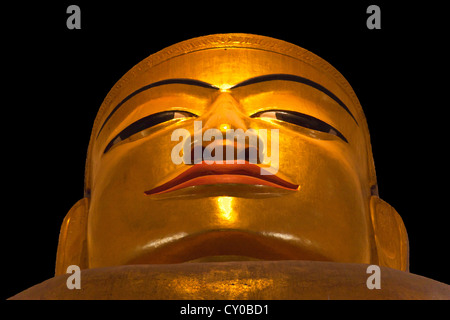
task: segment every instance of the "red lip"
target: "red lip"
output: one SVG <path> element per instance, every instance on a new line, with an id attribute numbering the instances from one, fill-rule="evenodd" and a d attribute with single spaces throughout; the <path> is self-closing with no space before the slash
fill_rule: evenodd
<path id="1" fill-rule="evenodd" d="M 275 175 L 261 175 L 261 167 L 250 163 L 246 161 L 244 164 L 211 164 L 209 165 L 204 162 L 195 165 L 182 173 L 173 179 L 159 186 L 145 192 L 146 195 L 154 195 L 173 191 L 192 186 L 214 184 L 227 184 L 231 183 L 238 184 L 264 185 L 274 187 L 291 190 L 297 190 L 299 186 L 291 183 Z"/>

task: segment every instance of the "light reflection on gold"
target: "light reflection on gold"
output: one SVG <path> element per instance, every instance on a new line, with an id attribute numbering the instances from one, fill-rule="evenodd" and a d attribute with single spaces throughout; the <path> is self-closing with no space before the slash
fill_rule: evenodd
<path id="1" fill-rule="evenodd" d="M 231 129 L 231 126 L 229 124 L 223 123 L 225 124 L 221 124 L 219 127 L 219 130 L 223 132 L 229 129 Z"/>
<path id="2" fill-rule="evenodd" d="M 236 219 L 236 214 L 233 210 L 232 206 L 233 202 L 233 197 L 219 197 L 218 200 L 219 209 L 220 209 L 219 215 L 220 219 L 224 222 L 233 223 Z"/>
<path id="3" fill-rule="evenodd" d="M 300 238 L 297 237 L 289 234 L 280 233 L 276 232 L 262 232 L 263 235 L 272 237 L 277 238 L 284 240 L 295 241 L 300 241 Z"/>
<path id="4" fill-rule="evenodd" d="M 273 286 L 273 279 L 265 278 L 258 278 L 254 279 L 250 278 L 217 280 L 218 281 L 204 281 L 190 277 L 183 276 L 173 280 L 169 286 L 176 291 L 178 295 L 188 298 L 201 296 L 210 292 L 215 292 L 216 294 L 215 298 L 238 299 L 247 299 L 251 293 L 259 292 L 265 289 Z M 224 277 L 228 277 L 231 275 L 224 272 Z"/>
<path id="5" fill-rule="evenodd" d="M 181 232 L 171 236 L 156 240 L 148 243 L 144 246 L 143 245 L 143 249 L 152 248 L 156 248 L 161 246 L 162 245 L 169 243 L 187 236 L 187 233 L 183 232 Z"/>
<path id="6" fill-rule="evenodd" d="M 218 86 L 221 92 L 229 92 L 227 91 L 233 87 L 233 85 L 232 84 L 224 83 L 223 83 L 219 85 Z"/>

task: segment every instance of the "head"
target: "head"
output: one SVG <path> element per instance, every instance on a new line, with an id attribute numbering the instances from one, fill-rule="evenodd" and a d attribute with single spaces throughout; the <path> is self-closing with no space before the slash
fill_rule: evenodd
<path id="1" fill-rule="evenodd" d="M 68 265 L 77 263 L 82 269 L 120 265 L 245 260 L 312 260 L 377 264 L 403 270 L 408 270 L 408 240 L 402 220 L 391 206 L 379 198 L 367 123 L 357 97 L 343 76 L 325 61 L 308 51 L 284 41 L 261 36 L 241 34 L 227 34 L 201 37 L 178 43 L 148 57 L 122 77 L 104 100 L 93 126 L 86 164 L 85 195 L 69 212 L 62 226 L 58 251 L 56 273 L 64 273 Z M 240 140 L 226 134 L 243 131 L 247 136 Z"/>

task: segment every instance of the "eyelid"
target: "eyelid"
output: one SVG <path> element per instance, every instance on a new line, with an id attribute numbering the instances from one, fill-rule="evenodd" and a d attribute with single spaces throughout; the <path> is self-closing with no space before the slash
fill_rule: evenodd
<path id="1" fill-rule="evenodd" d="M 174 119 L 185 118 L 186 118 L 185 114 L 190 114 L 192 118 L 192 116 L 197 116 L 189 112 L 183 111 L 175 111 L 173 112 L 174 116 Z"/>
<path id="2" fill-rule="evenodd" d="M 347 143 L 349 142 L 342 133 L 332 126 L 325 122 L 309 115 L 308 115 L 293 111 L 279 110 L 264 110 L 251 115 L 251 118 L 257 118 L 257 117 L 274 119 L 286 122 L 314 130 L 334 135 L 338 137 Z"/>
<path id="3" fill-rule="evenodd" d="M 128 126 L 124 129 L 111 140 L 106 147 L 103 153 L 106 153 L 112 147 L 116 144 L 124 140 L 137 133 L 149 128 L 168 121 L 175 119 L 179 119 L 191 117 L 197 117 L 197 115 L 187 111 L 174 110 L 172 111 L 165 111 L 153 114 L 142 118 L 134 122 Z"/>

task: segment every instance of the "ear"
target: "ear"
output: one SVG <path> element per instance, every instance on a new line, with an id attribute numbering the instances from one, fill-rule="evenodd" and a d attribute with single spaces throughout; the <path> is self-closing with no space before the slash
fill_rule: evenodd
<path id="1" fill-rule="evenodd" d="M 409 271 L 409 246 L 407 233 L 403 222 L 400 216 L 394 208 L 377 196 L 372 196 L 370 202 L 371 217 L 374 230 L 375 240 L 378 256 L 378 261 L 379 265 L 388 267 L 404 271 Z"/>
<path id="2" fill-rule="evenodd" d="M 76 265 L 83 269 L 88 268 L 87 241 L 87 220 L 89 203 L 88 198 L 83 198 L 74 205 L 67 214 L 61 226 L 58 245 L 55 272 L 55 276 L 67 273 L 67 267 L 71 265 Z"/>

